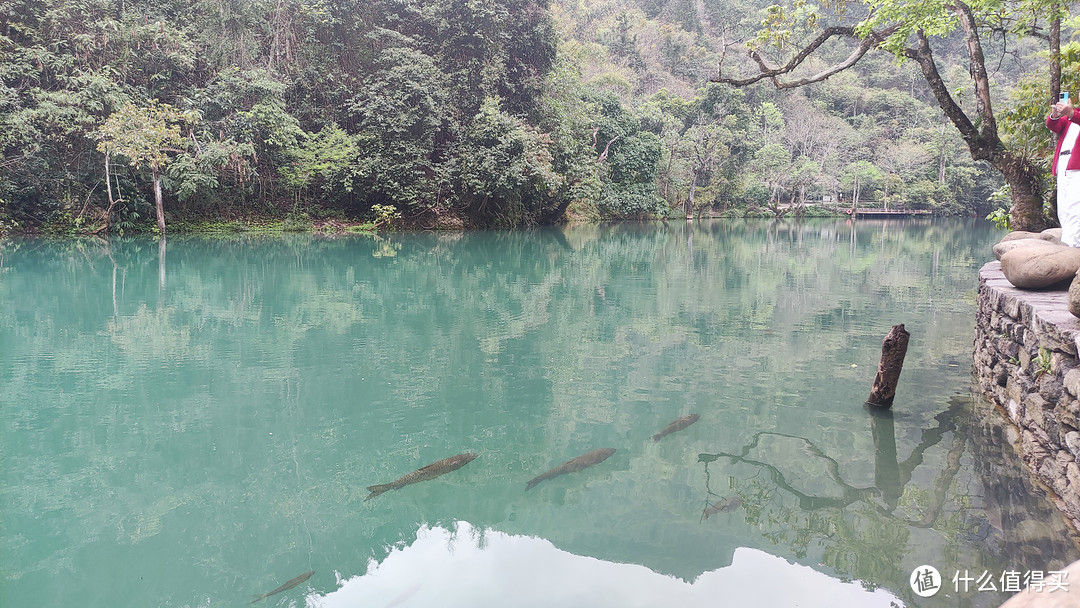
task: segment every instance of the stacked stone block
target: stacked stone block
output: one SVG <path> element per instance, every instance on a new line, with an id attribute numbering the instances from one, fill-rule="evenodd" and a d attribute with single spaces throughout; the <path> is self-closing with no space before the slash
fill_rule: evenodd
<path id="1" fill-rule="evenodd" d="M 1017 289 L 1003 275 L 1000 262 L 990 262 L 980 270 L 974 358 L 974 372 L 983 393 L 1004 410 L 1019 432 L 1019 451 L 1025 463 L 1040 481 L 1051 490 L 1055 502 L 1075 529 L 1080 530 L 1080 399 L 1080 320 L 1068 312 L 1067 292 L 1061 291 L 1033 291 Z"/>

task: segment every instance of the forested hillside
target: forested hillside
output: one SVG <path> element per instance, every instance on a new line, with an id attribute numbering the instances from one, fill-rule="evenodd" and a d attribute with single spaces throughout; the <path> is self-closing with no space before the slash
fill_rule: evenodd
<path id="1" fill-rule="evenodd" d="M 638 112 L 644 125 L 663 139 L 663 154 L 657 176 L 658 189 L 669 206 L 692 203 L 695 210 L 762 208 L 779 212 L 779 207 L 830 198 L 848 208 L 852 203 L 928 209 L 947 214 L 985 214 L 992 208 L 991 195 L 1002 186 L 1001 175 L 987 163 L 974 161 L 968 146 L 937 102 L 915 61 L 898 61 L 894 54 L 874 49 L 849 68 L 819 82 L 778 91 L 768 79 L 740 88 L 713 84 L 722 63 L 726 74 L 754 74 L 758 68 L 747 56 L 745 43 L 753 45 L 762 61 L 781 66 L 826 26 L 866 20 L 867 5 L 794 3 L 784 8 L 764 1 L 716 0 L 608 0 L 600 2 L 559 1 L 555 8 L 565 53 L 576 58 L 588 84 L 615 92 Z M 1047 23 L 1031 4 L 994 5 L 997 17 L 983 20 L 986 61 L 1007 144 L 1020 147 L 1045 175 L 1049 136 L 1042 124 L 1050 94 Z M 963 36 L 943 24 L 936 39 L 938 70 L 962 107 L 973 108 L 979 103 L 967 69 L 967 47 Z M 806 60 L 803 72 L 811 75 L 846 60 L 856 45 L 852 41 L 823 46 Z M 877 15 L 887 10 L 934 13 L 940 6 L 927 8 L 915 0 L 875 3 Z M 1063 46 L 1063 63 L 1075 65 L 1075 43 Z M 1066 84 L 1076 85 L 1075 75 L 1067 69 Z M 1008 208 L 1007 190 L 998 196 Z"/>
<path id="2" fill-rule="evenodd" d="M 811 86 L 780 92 L 766 83 L 740 88 L 709 82 L 722 58 L 733 66 L 742 41 L 777 13 L 764 4 L 731 0 L 217 0 L 126 2 L 118 0 L 11 0 L 0 12 L 0 230 L 129 233 L 206 221 L 278 221 L 301 230 L 325 220 L 367 221 L 409 227 L 518 226 L 559 222 L 567 217 L 624 218 L 661 216 L 685 211 L 784 212 L 784 207 L 827 198 L 985 215 L 987 198 L 1002 182 L 986 165 L 975 163 L 911 63 L 899 64 L 887 53 L 871 53 L 851 69 Z M 1020 87 L 1040 47 L 1030 35 L 994 60 L 997 101 L 1015 105 L 1010 93 L 1021 88 L 1039 109 L 1048 98 L 1046 76 Z M 962 87 L 962 40 L 956 40 L 940 67 Z M 1032 156 L 1045 155 L 1046 135 L 1027 133 Z M 828 52 L 843 57 L 843 45 Z"/>

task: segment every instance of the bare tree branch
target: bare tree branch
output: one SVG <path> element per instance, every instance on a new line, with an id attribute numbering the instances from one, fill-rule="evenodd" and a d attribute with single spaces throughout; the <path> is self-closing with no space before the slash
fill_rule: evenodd
<path id="1" fill-rule="evenodd" d="M 623 136 L 621 135 L 617 135 L 608 142 L 603 151 L 599 156 L 597 160 L 597 164 L 601 164 L 605 161 L 608 156 L 610 146 L 617 140 Z"/>
<path id="2" fill-rule="evenodd" d="M 794 88 L 821 81 L 854 65 L 870 50 L 876 47 L 899 28 L 899 24 L 873 32 L 862 39 L 858 47 L 842 62 L 812 76 L 789 82 L 781 82 L 776 77 L 790 73 L 798 67 L 825 42 L 834 37 L 858 39 L 854 26 L 835 26 L 829 27 L 796 54 L 788 63 L 781 67 L 770 67 L 757 51 L 751 51 L 749 55 L 758 65 L 760 73 L 744 79 L 725 77 L 720 73 L 710 81 L 728 84 L 738 87 L 749 85 L 767 78 L 771 80 L 777 89 Z"/>

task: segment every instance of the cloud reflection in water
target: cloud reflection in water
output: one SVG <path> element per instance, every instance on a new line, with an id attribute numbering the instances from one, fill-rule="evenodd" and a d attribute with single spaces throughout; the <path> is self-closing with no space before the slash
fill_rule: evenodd
<path id="1" fill-rule="evenodd" d="M 562 551 L 544 539 L 478 529 L 465 522 L 458 522 L 453 531 L 440 527 L 421 527 L 413 544 L 393 549 L 381 564 L 372 564 L 366 574 L 343 581 L 341 588 L 325 595 L 313 594 L 307 598 L 308 605 L 324 608 L 352 608 L 366 605 L 377 608 L 446 607 L 467 606 L 471 608 L 578 606 L 623 608 L 670 605 L 683 607 L 750 606 L 789 606 L 833 608 L 838 606 L 887 607 L 904 603 L 886 590 L 867 591 L 859 583 L 847 583 L 756 549 L 736 548 L 731 566 L 704 573 L 692 583 L 651 571 L 644 566 L 609 562 Z"/>

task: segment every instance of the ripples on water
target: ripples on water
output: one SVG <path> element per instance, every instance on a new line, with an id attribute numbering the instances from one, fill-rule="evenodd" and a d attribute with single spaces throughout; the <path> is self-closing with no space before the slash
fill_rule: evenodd
<path id="1" fill-rule="evenodd" d="M 0 398 L 5 414 L 0 436 L 6 466 L 0 476 L 0 605 L 233 606 L 313 569 L 313 577 L 262 602 L 280 604 L 407 606 L 462 605 L 707 605 L 710 598 L 769 597 L 768 605 L 921 605 L 907 583 L 914 567 L 932 563 L 949 579 L 955 571 L 1052 570 L 1079 557 L 1060 518 L 1030 485 L 1009 446 L 1009 430 L 987 404 L 969 395 L 976 275 L 997 236 L 986 225 L 957 221 L 890 223 L 819 221 L 590 226 L 522 233 L 418 234 L 339 238 L 169 239 L 163 275 L 155 241 L 0 241 Z M 894 411 L 875 416 L 864 409 L 885 332 L 902 322 L 913 335 Z M 438 459 L 471 450 L 480 456 L 459 470 L 364 501 L 367 486 L 387 482 Z M 543 482 L 526 494 L 526 480 L 600 446 L 618 448 L 604 463 Z M 950 593 L 949 605 L 996 606 L 1006 593 Z M 657 442 L 649 439 L 669 422 L 694 412 L 701 420 Z"/>

